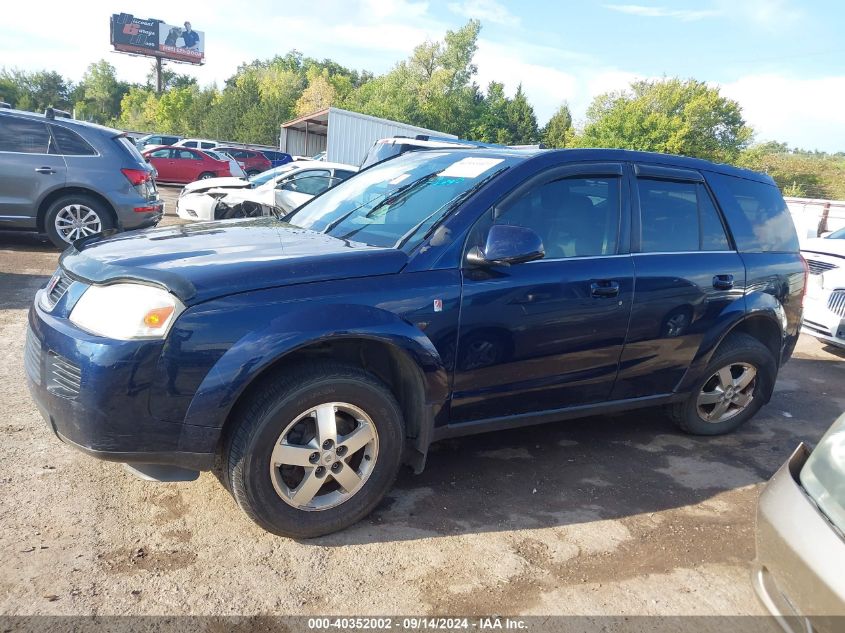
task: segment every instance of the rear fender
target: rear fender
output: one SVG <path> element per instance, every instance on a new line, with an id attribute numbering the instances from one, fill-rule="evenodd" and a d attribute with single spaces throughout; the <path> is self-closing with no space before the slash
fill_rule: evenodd
<path id="1" fill-rule="evenodd" d="M 676 393 L 690 390 L 695 383 L 701 378 L 704 371 L 712 359 L 713 355 L 720 345 L 728 335 L 753 319 L 764 318 L 776 325 L 783 341 L 783 325 L 786 319 L 783 307 L 775 296 L 764 292 L 755 291 L 746 294 L 743 301 L 735 301 L 728 305 L 716 321 L 715 325 L 705 335 L 693 361 L 676 389 Z M 780 360 L 778 355 L 776 362 Z"/>

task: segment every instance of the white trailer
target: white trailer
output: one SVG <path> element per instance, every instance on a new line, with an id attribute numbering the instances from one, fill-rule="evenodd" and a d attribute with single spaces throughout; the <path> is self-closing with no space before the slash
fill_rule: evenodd
<path id="1" fill-rule="evenodd" d="M 453 135 L 333 107 L 330 107 L 281 124 L 280 151 L 293 155 L 310 157 L 326 150 L 326 161 L 356 165 L 360 165 L 367 151 L 377 139 L 399 136 L 429 135 L 450 138 L 458 138 Z"/>

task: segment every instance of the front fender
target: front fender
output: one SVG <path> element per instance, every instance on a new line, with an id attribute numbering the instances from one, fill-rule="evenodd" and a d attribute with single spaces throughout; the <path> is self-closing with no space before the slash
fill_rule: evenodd
<path id="1" fill-rule="evenodd" d="M 447 371 L 434 345 L 421 330 L 392 312 L 366 305 L 344 304 L 321 304 L 302 304 L 270 320 L 265 327 L 249 332 L 235 343 L 214 365 L 201 383 L 190 404 L 185 420 L 185 425 L 221 428 L 238 398 L 251 383 L 269 367 L 288 355 L 311 344 L 345 338 L 371 339 L 393 346 L 408 356 L 420 370 L 422 376 L 426 403 L 444 402 L 448 394 Z"/>

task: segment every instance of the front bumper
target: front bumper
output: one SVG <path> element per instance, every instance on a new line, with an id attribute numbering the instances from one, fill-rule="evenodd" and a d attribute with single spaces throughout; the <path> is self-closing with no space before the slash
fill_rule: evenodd
<path id="1" fill-rule="evenodd" d="M 59 438 L 88 454 L 102 459 L 127 463 L 164 464 L 205 471 L 212 467 L 219 431 L 155 419 L 150 413 L 150 389 L 157 375 L 156 366 L 163 345 L 163 341 L 118 341 L 95 336 L 81 330 L 60 314 L 67 312 L 65 302 L 74 300 L 77 281 L 49 313 L 40 304 L 40 292 L 30 310 L 24 361 L 28 385 L 33 399 L 52 430 Z"/>
<path id="2" fill-rule="evenodd" d="M 205 221 L 214 220 L 214 213 L 217 203 L 217 199 L 204 193 L 186 193 L 178 198 L 176 204 L 176 212 L 179 217 L 186 220 L 199 221 Z"/>
<path id="3" fill-rule="evenodd" d="M 804 301 L 804 318 L 802 330 L 811 335 L 830 344 L 845 348 L 845 291 L 839 289 L 834 290 L 815 288 L 809 288 Z"/>
<path id="4" fill-rule="evenodd" d="M 830 633 L 841 631 L 845 616 L 845 541 L 800 486 L 798 476 L 810 452 L 802 443 L 767 484 L 759 499 L 757 514 L 756 538 L 757 552 L 753 573 L 753 584 L 758 597 L 787 633 L 804 633 L 811 631 Z"/>

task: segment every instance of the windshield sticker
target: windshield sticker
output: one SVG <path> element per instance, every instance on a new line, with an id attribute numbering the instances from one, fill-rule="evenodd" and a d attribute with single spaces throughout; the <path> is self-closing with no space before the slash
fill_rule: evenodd
<path id="1" fill-rule="evenodd" d="M 485 158 L 477 157 L 469 157 L 457 161 L 438 174 L 442 177 L 475 178 L 502 162 L 504 159 Z"/>
<path id="2" fill-rule="evenodd" d="M 410 173 L 404 173 L 389 181 L 389 184 L 394 185 L 398 184 L 410 177 Z"/>

